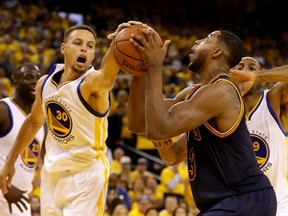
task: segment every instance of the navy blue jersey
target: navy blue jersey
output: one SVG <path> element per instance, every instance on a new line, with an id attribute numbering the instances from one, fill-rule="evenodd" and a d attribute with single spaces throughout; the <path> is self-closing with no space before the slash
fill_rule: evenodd
<path id="1" fill-rule="evenodd" d="M 224 81 L 229 83 L 234 87 L 238 94 L 241 104 L 241 112 L 237 121 L 227 132 L 221 133 L 212 127 L 208 122 L 193 130 L 188 133 L 188 168 L 190 183 L 195 202 L 200 211 L 204 211 L 210 208 L 221 199 L 228 196 L 246 193 L 266 188 L 272 187 L 267 177 L 261 171 L 257 163 L 245 119 L 245 108 L 238 88 L 230 81 L 228 77 L 221 75 L 214 82 Z M 193 93 L 190 92 L 189 98 Z"/>

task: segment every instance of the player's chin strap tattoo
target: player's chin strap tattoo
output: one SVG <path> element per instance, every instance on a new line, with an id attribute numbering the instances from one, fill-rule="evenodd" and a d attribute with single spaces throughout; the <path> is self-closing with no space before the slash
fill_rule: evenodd
<path id="1" fill-rule="evenodd" d="M 4 195 L 5 198 L 8 203 L 9 207 L 9 210 L 11 214 L 12 212 L 12 204 L 15 204 L 20 211 L 23 212 L 23 207 L 26 211 L 27 209 L 27 204 L 29 204 L 29 199 L 23 195 L 27 192 L 25 191 L 23 191 L 16 187 L 12 185 L 11 188 L 8 188 L 8 193 Z"/>

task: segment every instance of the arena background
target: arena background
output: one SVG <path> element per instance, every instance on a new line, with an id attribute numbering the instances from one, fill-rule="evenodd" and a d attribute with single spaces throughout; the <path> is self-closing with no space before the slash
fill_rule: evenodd
<path id="1" fill-rule="evenodd" d="M 32 0 L 1 0 L 0 5 L 0 98 L 13 95 L 13 87 L 11 83 L 11 74 L 15 67 L 26 62 L 31 62 L 36 64 L 40 67 L 43 74 L 47 73 L 53 63 L 64 61 L 59 50 L 63 34 L 68 27 L 77 23 L 82 23 L 92 26 L 97 33 L 98 41 L 95 60 L 93 64 L 97 69 L 110 43 L 106 38 L 107 34 L 113 32 L 120 23 L 131 20 L 139 20 L 153 26 L 164 40 L 168 38 L 172 40 L 165 63 L 163 79 L 164 83 L 163 92 L 166 97 L 172 97 L 189 84 L 197 82 L 197 76 L 187 70 L 188 57 L 189 51 L 195 40 L 202 38 L 212 31 L 222 29 L 231 31 L 238 35 L 243 41 L 245 46 L 245 55 L 255 57 L 265 69 L 288 64 L 288 26 L 287 22 L 288 0 L 168 0 L 164 1 L 158 0 Z M 136 136 L 129 131 L 127 125 L 127 116 L 117 116 L 117 105 L 127 103 L 127 95 L 129 91 L 130 76 L 120 72 L 113 89 L 114 102 L 109 119 L 109 133 L 107 144 L 111 151 L 110 159 L 113 160 L 112 154 L 116 148 L 123 148 L 125 155 L 131 156 L 132 168 L 136 168 L 140 157 L 148 158 L 148 170 L 154 173 L 157 180 L 161 184 L 161 171 L 165 167 L 150 142 L 143 137 Z M 39 187 L 40 175 L 35 180 L 35 189 L 33 194 L 39 196 Z"/>

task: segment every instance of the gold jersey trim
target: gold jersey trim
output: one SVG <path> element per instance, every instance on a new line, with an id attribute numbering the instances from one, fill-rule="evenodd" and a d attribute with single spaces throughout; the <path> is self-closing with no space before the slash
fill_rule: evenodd
<path id="1" fill-rule="evenodd" d="M 224 74 L 221 74 L 215 78 L 214 79 L 210 81 L 210 83 L 214 82 L 216 79 L 217 81 L 216 82 L 218 82 L 223 81 L 228 83 L 232 85 L 236 91 L 240 100 L 240 104 L 241 108 L 240 109 L 240 113 L 236 121 L 231 127 L 230 129 L 229 129 L 225 132 L 220 132 L 218 131 L 209 124 L 208 122 L 204 123 L 205 127 L 212 133 L 217 136 L 221 138 L 226 137 L 233 133 L 239 125 L 241 121 L 242 117 L 244 114 L 244 105 L 243 100 L 241 94 L 235 84 L 229 80 L 223 78 L 217 79 L 218 78 Z M 225 76 L 227 76 L 226 73 Z"/>

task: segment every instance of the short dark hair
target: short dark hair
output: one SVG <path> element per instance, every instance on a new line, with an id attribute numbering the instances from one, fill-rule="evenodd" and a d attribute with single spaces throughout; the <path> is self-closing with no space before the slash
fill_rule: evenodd
<path id="1" fill-rule="evenodd" d="M 21 73 L 22 75 L 22 70 L 26 67 L 27 67 L 31 69 L 33 68 L 40 71 L 39 67 L 35 64 L 31 63 L 25 63 L 23 64 L 18 66 L 13 70 L 12 75 L 12 80 L 14 81 L 18 80 L 22 77 Z"/>
<path id="2" fill-rule="evenodd" d="M 242 40 L 236 35 L 228 31 L 222 30 L 220 30 L 220 34 L 221 33 L 218 37 L 218 39 L 219 41 L 224 43 L 228 51 L 227 62 L 231 68 L 235 66 L 241 61 L 243 54 L 244 49 Z"/>
<path id="3" fill-rule="evenodd" d="M 72 32 L 75 30 L 86 30 L 92 33 L 94 37 L 95 41 L 97 38 L 97 36 L 95 32 L 90 26 L 86 25 L 75 25 L 71 27 L 66 30 L 64 34 L 63 41 L 66 42 L 67 40 L 67 39 L 71 33 Z"/>

